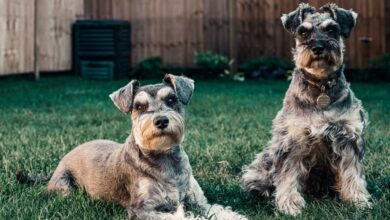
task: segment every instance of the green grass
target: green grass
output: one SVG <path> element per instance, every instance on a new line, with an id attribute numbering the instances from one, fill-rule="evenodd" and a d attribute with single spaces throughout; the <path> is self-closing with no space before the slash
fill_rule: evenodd
<path id="1" fill-rule="evenodd" d="M 109 99 L 108 94 L 126 83 L 126 81 L 105 82 L 68 77 L 44 78 L 38 82 L 22 80 L 0 80 L 0 219 L 125 219 L 127 215 L 123 208 L 109 202 L 91 200 L 80 190 L 68 198 L 47 194 L 43 185 L 28 186 L 18 184 L 15 180 L 14 174 L 16 170 L 24 170 L 33 174 L 48 175 L 53 171 L 62 157 L 75 146 L 89 140 L 105 138 L 121 142 L 125 140 L 130 130 L 130 118 L 119 112 Z M 269 139 L 272 120 L 281 105 L 288 83 L 282 81 L 236 82 L 198 81 L 192 101 L 187 108 L 187 131 L 184 145 L 193 167 L 194 173 L 210 202 L 231 206 L 252 219 L 287 219 L 291 218 L 277 212 L 271 200 L 265 200 L 253 197 L 242 191 L 238 183 L 242 165 L 250 163 L 257 152 L 263 149 Z M 306 195 L 307 207 L 299 218 L 308 219 L 390 219 L 390 84 L 372 84 L 354 83 L 352 87 L 357 95 L 363 102 L 370 115 L 371 122 L 366 132 L 367 153 L 364 161 L 369 192 L 373 195 L 374 204 L 372 210 L 359 210 L 349 205 L 326 198 L 314 198 Z"/>

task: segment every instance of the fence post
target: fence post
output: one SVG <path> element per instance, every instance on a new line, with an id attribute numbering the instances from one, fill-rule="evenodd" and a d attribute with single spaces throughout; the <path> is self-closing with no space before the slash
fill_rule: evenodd
<path id="1" fill-rule="evenodd" d="M 232 65 L 230 67 L 230 72 L 232 73 L 236 73 L 237 71 L 237 50 L 236 31 L 236 1 L 234 0 L 228 0 L 228 5 L 229 25 L 229 51 L 230 59 L 234 61 Z"/>
<path id="2" fill-rule="evenodd" d="M 38 13 L 39 13 L 38 8 L 39 6 L 38 1 L 40 0 L 34 0 L 34 70 L 35 80 L 39 80 L 40 76 L 39 67 L 39 55 L 40 57 L 39 48 L 39 23 L 38 18 L 39 20 Z"/>

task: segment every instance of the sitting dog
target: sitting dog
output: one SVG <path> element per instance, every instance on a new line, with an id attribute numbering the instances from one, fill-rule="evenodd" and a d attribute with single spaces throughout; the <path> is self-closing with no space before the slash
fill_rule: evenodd
<path id="1" fill-rule="evenodd" d="M 108 200 L 117 202 L 126 208 L 130 218 L 145 219 L 202 219 L 204 217 L 185 212 L 183 206 L 192 205 L 197 206 L 204 216 L 213 219 L 245 219 L 245 217 L 219 205 L 209 205 L 199 185 L 192 175 L 192 170 L 188 158 L 181 145 L 184 135 L 184 111 L 183 106 L 189 102 L 194 89 L 194 83 L 192 79 L 167 74 L 162 83 L 140 87 L 138 81 L 133 80 L 127 85 L 114 92 L 110 96 L 115 105 L 124 113 L 131 113 L 132 123 L 132 132 L 123 145 L 109 140 L 97 140 L 85 143 L 75 148 L 62 159 L 51 178 L 48 185 L 48 190 L 52 192 L 60 192 L 65 195 L 69 195 L 74 186 L 83 187 L 92 198 Z"/>
<path id="2" fill-rule="evenodd" d="M 300 213 L 305 204 L 302 192 L 323 193 L 333 192 L 344 201 L 351 202 L 360 207 L 370 206 L 362 164 L 364 149 L 363 131 L 367 124 L 367 117 L 360 100 L 356 98 L 344 76 L 343 67 L 344 40 L 349 36 L 356 23 L 357 14 L 351 10 L 343 9 L 334 4 L 328 4 L 320 8 L 318 12 L 310 4 L 301 3 L 297 9 L 281 17 L 283 27 L 295 37 L 296 47 L 293 52 L 296 67 L 294 71 L 292 80 L 284 99 L 283 106 L 273 121 L 272 137 L 267 148 L 248 166 L 244 167 L 242 179 L 242 184 L 245 190 L 263 196 L 269 196 L 274 191 L 276 205 L 279 210 L 287 214 L 296 215 Z"/>

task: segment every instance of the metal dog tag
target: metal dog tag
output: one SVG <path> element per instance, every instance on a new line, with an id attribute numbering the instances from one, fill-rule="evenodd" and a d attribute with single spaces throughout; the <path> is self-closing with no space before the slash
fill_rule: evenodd
<path id="1" fill-rule="evenodd" d="M 330 102 L 331 101 L 329 96 L 327 94 L 323 93 L 321 93 L 319 97 L 318 97 L 316 101 L 317 101 L 317 105 L 322 109 L 327 108 L 325 107 L 329 106 Z"/>

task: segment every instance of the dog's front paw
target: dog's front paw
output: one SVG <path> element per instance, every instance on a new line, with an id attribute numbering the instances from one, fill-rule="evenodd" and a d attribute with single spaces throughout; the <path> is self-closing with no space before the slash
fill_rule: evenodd
<path id="1" fill-rule="evenodd" d="M 372 203 L 369 201 L 358 201 L 354 203 L 357 207 L 362 208 L 368 208 L 368 209 L 372 208 Z"/>
<path id="2" fill-rule="evenodd" d="M 293 193 L 290 193 L 282 195 L 277 198 L 276 199 L 277 208 L 282 212 L 286 214 L 296 216 L 301 213 L 301 209 L 305 206 L 305 201 L 303 197 L 297 192 Z"/>
<path id="3" fill-rule="evenodd" d="M 364 192 L 359 192 L 361 193 L 350 193 L 349 195 L 341 194 L 341 199 L 346 202 L 350 202 L 354 204 L 356 207 L 361 208 L 371 208 L 372 204 L 370 201 L 370 196 L 369 194 Z"/>
<path id="4" fill-rule="evenodd" d="M 240 215 L 240 214 L 233 211 L 232 211 L 230 207 L 224 207 L 220 205 L 216 204 L 214 205 L 212 205 L 207 214 L 208 214 L 208 219 L 215 220 L 247 220 L 249 219 L 244 216 Z"/>

